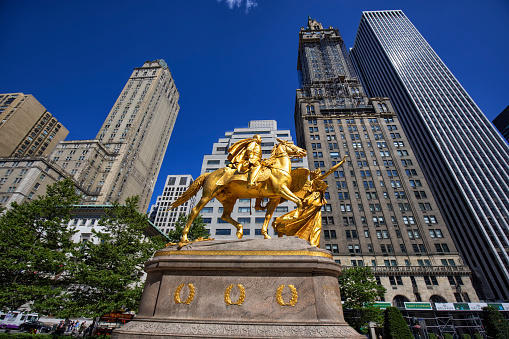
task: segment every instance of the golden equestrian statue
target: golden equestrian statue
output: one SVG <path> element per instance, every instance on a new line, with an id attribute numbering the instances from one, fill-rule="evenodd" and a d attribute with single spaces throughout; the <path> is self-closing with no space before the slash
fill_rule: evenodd
<path id="1" fill-rule="evenodd" d="M 283 201 L 288 200 L 296 203 L 297 209 L 279 217 L 272 224 L 279 237 L 285 235 L 290 236 L 294 235 L 308 241 L 315 246 L 319 246 L 321 227 L 321 207 L 325 204 L 324 193 L 328 186 L 323 180 L 345 162 L 346 157 L 323 175 L 319 170 L 311 172 L 306 168 L 291 169 L 291 158 L 303 158 L 307 152 L 289 141 L 277 139 L 278 143 L 272 149 L 271 156 L 267 159 L 262 159 L 261 144 L 261 138 L 258 134 L 253 137 L 238 141 L 228 149 L 229 154 L 228 159 L 231 163 L 227 166 L 210 173 L 205 173 L 198 177 L 179 198 L 170 205 L 170 210 L 183 204 L 192 197 L 203 187 L 203 193 L 201 199 L 192 210 L 182 234 L 180 247 L 188 243 L 188 233 L 194 219 L 208 202 L 215 197 L 223 206 L 222 219 L 235 226 L 237 230 L 236 235 L 240 240 L 243 235 L 243 226 L 231 217 L 231 213 L 237 200 L 243 198 L 256 198 L 256 210 L 267 210 L 261 232 L 265 239 L 271 239 L 267 232 L 268 225 L 276 207 Z M 264 197 L 270 199 L 265 207 L 261 207 L 261 201 Z M 311 180 L 307 179 L 311 173 Z"/>
<path id="2" fill-rule="evenodd" d="M 302 206 L 301 200 L 289 189 L 292 182 L 291 158 L 301 158 L 306 155 L 306 151 L 298 147 L 289 141 L 277 139 L 278 143 L 273 147 L 270 158 L 262 160 L 258 169 L 259 158 L 261 161 L 261 154 L 253 143 L 261 143 L 261 138 L 255 134 L 253 139 L 242 140 L 230 147 L 229 152 L 234 152 L 233 161 L 231 165 L 209 173 L 205 173 L 198 177 L 178 199 L 170 205 L 170 209 L 180 206 L 191 198 L 203 187 L 203 193 L 201 199 L 192 210 L 182 234 L 180 245 L 188 243 L 188 233 L 194 219 L 205 205 L 215 197 L 223 206 L 223 213 L 221 218 L 235 226 L 237 230 L 236 235 L 240 240 L 243 235 L 243 226 L 231 217 L 231 213 L 237 200 L 241 198 L 254 198 L 259 199 L 268 198 L 270 202 L 262 209 L 266 209 L 265 219 L 261 232 L 265 239 L 271 238 L 267 233 L 268 225 L 275 209 L 282 199 L 293 201 L 297 206 L 297 216 Z M 254 176 L 250 173 L 253 167 L 257 171 Z"/>

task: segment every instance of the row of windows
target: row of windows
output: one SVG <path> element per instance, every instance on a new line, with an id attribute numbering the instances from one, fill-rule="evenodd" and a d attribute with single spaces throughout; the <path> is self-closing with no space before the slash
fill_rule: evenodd
<path id="1" fill-rule="evenodd" d="M 252 212 L 252 211 L 251 207 L 238 207 L 238 212 L 241 213 L 248 213 Z M 279 212 L 286 213 L 288 212 L 288 207 L 286 206 L 280 206 L 276 207 L 275 212 Z M 213 213 L 213 207 L 206 207 L 202 208 L 201 213 Z M 218 210 L 219 214 L 223 212 L 223 207 L 219 207 Z M 251 200 L 249 199 L 245 199 L 249 202 Z"/>
<path id="2" fill-rule="evenodd" d="M 395 253 L 394 249 L 392 244 L 379 244 L 381 253 L 387 254 L 391 253 Z M 427 253 L 427 250 L 424 244 L 412 244 L 413 252 L 417 254 L 422 253 Z M 349 254 L 361 254 L 362 252 L 360 245 L 352 244 L 347 246 Z M 435 244 L 435 248 L 436 252 L 441 253 L 451 253 L 447 244 Z M 339 248 L 337 244 L 325 244 L 326 249 L 334 253 L 340 253 Z M 405 244 L 400 244 L 400 249 L 402 253 L 407 253 L 407 250 Z M 374 253 L 373 244 L 367 244 L 368 252 L 370 253 Z"/>
<path id="3" fill-rule="evenodd" d="M 215 235 L 224 235 L 228 236 L 232 234 L 232 229 L 230 228 L 228 229 L 216 229 L 215 231 Z M 251 235 L 251 230 L 249 229 L 244 228 L 243 230 L 243 234 L 246 235 Z M 255 229 L 255 235 L 262 235 L 261 230 L 262 229 Z M 276 235 L 276 234 L 274 230 L 273 234 Z"/>
<path id="4" fill-rule="evenodd" d="M 395 267 L 399 265 L 397 259 L 383 259 L 383 266 L 387 267 L 391 267 L 391 266 Z M 454 259 L 441 259 L 441 266 L 456 266 Z M 430 260 L 426 259 L 417 259 L 417 266 L 432 266 Z M 364 266 L 364 260 L 352 260 L 352 267 L 353 266 Z M 404 259 L 404 266 L 411 267 L 411 263 L 409 259 Z M 377 260 L 372 258 L 371 262 L 371 266 L 376 268 L 377 264 Z M 339 263 L 341 263 L 341 260 L 335 260 Z"/>

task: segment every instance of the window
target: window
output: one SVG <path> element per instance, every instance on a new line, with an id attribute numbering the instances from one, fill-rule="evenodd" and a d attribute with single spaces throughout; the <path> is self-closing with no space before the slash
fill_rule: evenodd
<path id="1" fill-rule="evenodd" d="M 240 218 L 238 219 L 239 223 L 244 224 L 250 224 L 251 220 L 251 218 L 249 218 L 243 217 L 245 218 Z"/>
<path id="2" fill-rule="evenodd" d="M 338 192 L 338 196 L 339 200 L 342 200 L 349 199 L 349 193 L 347 192 Z"/>
<path id="3" fill-rule="evenodd" d="M 247 213 L 245 212 L 249 213 L 251 210 L 251 208 L 250 207 L 239 207 L 238 210 L 239 213 Z"/>
<path id="4" fill-rule="evenodd" d="M 216 230 L 215 234 L 218 235 L 231 235 L 231 229 L 216 229 Z"/>
<path id="5" fill-rule="evenodd" d="M 279 206 L 281 207 L 276 207 L 275 212 L 282 212 L 287 213 L 288 211 L 288 207 L 286 206 Z"/>
<path id="6" fill-rule="evenodd" d="M 213 213 L 213 207 L 206 207 L 202 208 L 201 212 L 204 213 Z"/>

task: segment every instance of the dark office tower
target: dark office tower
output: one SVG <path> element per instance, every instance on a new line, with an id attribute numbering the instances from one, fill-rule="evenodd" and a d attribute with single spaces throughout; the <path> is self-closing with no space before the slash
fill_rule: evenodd
<path id="1" fill-rule="evenodd" d="M 389 97 L 422 167 L 457 246 L 467 263 L 473 271 L 478 283 L 477 290 L 483 299 L 509 300 L 509 225 L 509 147 L 438 56 L 401 10 L 387 11 L 363 12 L 352 52 L 352 59 L 369 95 Z"/>
<path id="2" fill-rule="evenodd" d="M 471 272 L 462 262 L 431 192 L 389 100 L 382 97 L 368 99 L 349 62 L 346 50 L 338 30 L 331 27 L 324 29 L 320 23 L 309 19 L 307 27 L 300 30 L 298 64 L 300 86 L 296 95 L 295 118 L 298 145 L 308 151 L 309 169 L 327 170 L 338 163 L 347 154 L 347 162 L 324 180 L 329 184 L 325 196 L 327 201 L 322 210 L 322 232 L 321 246 L 331 251 L 334 259 L 345 267 L 370 265 L 378 281 L 387 288 L 384 300 L 393 302 L 394 306 L 404 307 L 404 302 L 465 302 L 478 300 L 469 278 Z"/>
<path id="3" fill-rule="evenodd" d="M 497 128 L 505 139 L 509 142 L 509 106 L 507 106 L 493 121 L 493 123 Z"/>

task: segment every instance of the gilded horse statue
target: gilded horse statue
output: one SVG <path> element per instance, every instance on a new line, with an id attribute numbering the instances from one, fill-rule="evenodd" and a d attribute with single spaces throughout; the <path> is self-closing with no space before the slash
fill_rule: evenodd
<path id="1" fill-rule="evenodd" d="M 302 208 L 302 201 L 290 189 L 292 181 L 291 168 L 291 158 L 303 158 L 306 154 L 305 150 L 288 141 L 277 139 L 279 143 L 272 148 L 271 157 L 262 161 L 262 170 L 258 178 L 259 185 L 248 188 L 247 174 L 243 175 L 231 168 L 225 167 L 210 173 L 205 173 L 198 177 L 178 199 L 170 205 L 170 209 L 176 208 L 190 199 L 203 187 L 203 193 L 201 199 L 192 210 L 182 234 L 181 243 L 188 243 L 188 233 L 194 219 L 209 201 L 215 198 L 223 205 L 222 219 L 235 226 L 237 230 L 236 235 L 240 240 L 243 235 L 243 225 L 232 218 L 231 213 L 237 200 L 241 198 L 255 198 L 259 199 L 268 198 L 269 200 L 265 207 L 266 211 L 264 223 L 261 232 L 265 239 L 271 238 L 267 233 L 268 225 L 275 209 L 282 199 L 294 202 L 297 206 L 297 214 Z"/>

